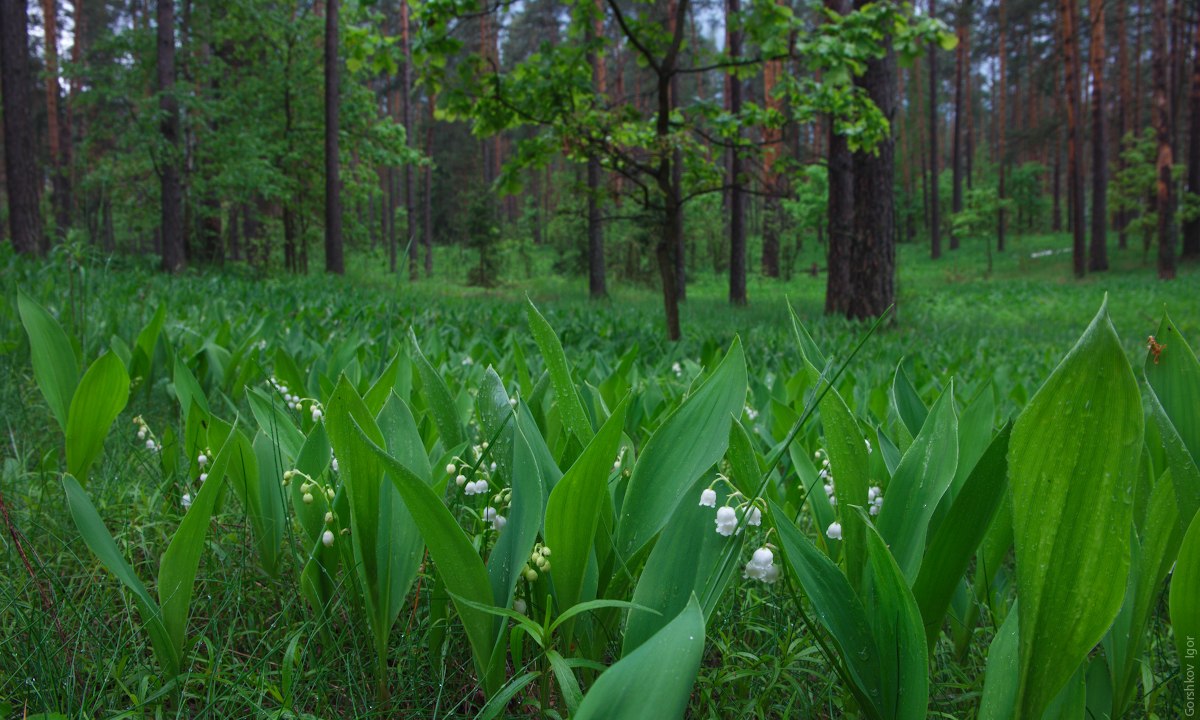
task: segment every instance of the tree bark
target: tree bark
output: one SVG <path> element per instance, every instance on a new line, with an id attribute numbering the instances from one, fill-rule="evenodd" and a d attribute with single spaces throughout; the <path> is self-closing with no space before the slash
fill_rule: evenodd
<path id="1" fill-rule="evenodd" d="M 343 240 L 342 233 L 342 206 L 340 194 L 339 161 L 339 86 L 340 64 L 338 54 L 338 30 L 339 0 L 326 0 L 324 49 L 325 99 L 325 166 L 326 176 L 325 199 L 325 263 L 327 273 L 344 274 Z"/>
<path id="2" fill-rule="evenodd" d="M 1189 153 L 1187 166 L 1188 172 L 1188 189 L 1190 193 L 1200 194 L 1200 23 L 1198 23 L 1195 41 L 1195 51 L 1192 81 L 1190 92 L 1190 124 Z M 1193 218 L 1184 223 L 1181 258 L 1185 260 L 1200 259 L 1200 218 Z"/>
<path id="3" fill-rule="evenodd" d="M 30 91 L 32 84 L 25 0 L 0 0 L 0 91 L 2 91 L 6 190 L 8 195 L 10 235 L 16 252 L 29 255 L 40 255 L 43 251 L 43 230 L 39 207 L 41 179 L 36 152 L 35 132 L 31 110 Z"/>
<path id="4" fill-rule="evenodd" d="M 599 202 L 601 190 L 601 169 L 599 157 L 591 156 L 587 163 L 587 216 L 589 295 L 594 300 L 607 298 L 604 238 Z M 604 58 L 594 50 L 588 54 L 592 70 L 592 79 L 597 98 L 603 98 L 605 94 L 605 77 Z M 603 36 L 604 0 L 595 0 L 596 10 L 596 18 L 589 28 L 590 39 L 594 41 Z"/>
<path id="5" fill-rule="evenodd" d="M 952 209 L 955 214 L 963 211 L 963 125 L 965 76 L 969 71 L 970 58 L 967 53 L 971 16 L 971 0 L 962 0 L 958 21 L 958 45 L 956 55 L 955 94 L 955 106 L 952 141 L 952 182 L 953 188 Z M 957 233 L 951 233 L 949 247 L 953 250 L 959 248 L 959 239 Z"/>
<path id="6" fill-rule="evenodd" d="M 1081 65 L 1079 57 L 1077 9 L 1075 0 L 1060 0 L 1061 34 L 1065 73 L 1068 144 L 1068 177 L 1070 224 L 1073 235 L 1073 258 L 1074 272 L 1077 277 L 1082 277 L 1086 274 L 1087 262 L 1087 241 L 1084 220 L 1084 181 L 1082 169 L 1082 136 L 1080 120 L 1080 71 Z"/>
<path id="7" fill-rule="evenodd" d="M 162 270 L 171 273 L 180 272 L 186 264 L 182 217 L 182 203 L 179 167 L 179 127 L 178 104 L 174 94 L 175 72 L 174 0 L 157 0 L 157 76 L 161 119 L 160 129 L 163 139 L 164 150 L 159 159 L 161 182 L 161 206 Z"/>
<path id="8" fill-rule="evenodd" d="M 47 122 L 47 135 L 52 184 L 52 198 L 55 220 L 55 231 L 60 239 L 65 238 L 70 222 L 70 180 L 66 149 L 70 144 L 69 130 L 62 120 L 60 100 L 61 94 L 59 79 L 57 14 L 57 0 L 41 0 L 44 26 L 45 91 Z"/>
<path id="9" fill-rule="evenodd" d="M 1130 111 L 1131 99 L 1127 25 L 1127 17 L 1130 11 L 1124 4 L 1118 6 L 1118 44 L 1119 100 L 1117 118 L 1117 134 L 1115 146 L 1117 153 L 1117 171 L 1118 175 L 1125 169 L 1126 164 L 1121 151 L 1126 133 L 1130 131 Z M 1119 210 L 1115 219 L 1115 223 L 1118 233 L 1118 247 L 1122 250 L 1127 248 L 1128 240 L 1127 236 L 1128 210 Z"/>
<path id="10" fill-rule="evenodd" d="M 1107 206 L 1107 147 L 1105 121 L 1104 79 L 1106 46 L 1104 0 L 1090 0 L 1091 41 L 1090 46 L 1090 61 L 1092 77 L 1092 234 L 1089 261 L 1089 271 L 1108 271 L 1107 246 L 1108 213 Z"/>
<path id="11" fill-rule="evenodd" d="M 742 185 L 743 166 L 740 150 L 736 145 L 741 137 L 740 128 L 733 142 L 735 146 L 728 149 L 730 176 L 728 180 L 729 191 L 730 241 L 729 298 L 731 305 L 742 306 L 747 303 L 745 203 Z M 741 31 L 736 26 L 740 12 L 740 0 L 726 0 L 725 15 L 727 49 L 730 56 L 736 61 L 741 55 Z M 729 86 L 728 111 L 735 117 L 740 114 L 742 107 L 742 81 L 735 75 L 730 75 Z"/>
<path id="12" fill-rule="evenodd" d="M 931 255 L 932 259 L 939 259 L 942 254 L 940 234 L 938 166 L 937 82 L 936 42 L 931 42 L 928 49 L 929 91 L 929 123 L 930 205 L 930 225 Z M 929 0 L 929 16 L 936 19 L 936 0 Z"/>
<path id="13" fill-rule="evenodd" d="M 423 173 L 424 177 L 423 186 L 423 231 L 425 250 L 425 267 L 427 277 L 431 277 L 433 272 L 433 228 L 432 211 L 433 179 L 432 172 L 434 144 L 434 133 L 436 122 L 435 114 L 437 93 L 429 93 L 427 97 L 428 111 L 426 125 L 425 148 L 425 156 L 431 161 L 425 165 Z"/>
<path id="14" fill-rule="evenodd" d="M 1157 231 L 1159 246 L 1157 269 L 1161 280 L 1175 279 L 1176 265 L 1172 228 L 1174 213 L 1174 202 L 1171 177 L 1173 162 L 1170 126 L 1170 105 L 1168 97 L 1168 62 L 1166 17 L 1167 13 L 1167 0 L 1155 0 L 1153 15 L 1153 122 L 1158 144 L 1156 163 L 1156 199 Z"/>
<path id="15" fill-rule="evenodd" d="M 410 10 L 408 0 L 400 0 L 399 19 L 404 60 L 401 76 L 400 103 L 402 125 L 405 131 L 405 145 L 411 148 L 413 127 L 411 110 L 412 96 L 412 58 Z M 410 280 L 416 280 L 418 273 L 419 244 L 415 226 L 416 216 L 413 169 L 411 163 L 405 162 L 403 174 L 406 241 L 409 248 Z M 426 252 L 425 263 L 425 271 L 427 277 L 432 275 L 432 256 Z"/>
<path id="16" fill-rule="evenodd" d="M 1007 21 L 1005 0 L 999 0 L 998 50 L 999 72 L 999 81 L 997 89 L 997 114 L 996 118 L 997 136 L 998 198 L 1001 202 L 997 214 L 997 237 L 996 246 L 998 252 L 1004 252 L 1006 243 L 1006 210 L 1003 203 L 1006 199 L 1007 154 L 1006 143 L 1007 118 L 1005 105 L 1008 92 L 1006 75 L 1007 63 Z"/>
<path id="17" fill-rule="evenodd" d="M 894 242 L 894 138 L 890 135 L 877 146 L 874 153 L 858 152 L 853 155 L 854 193 L 853 229 L 851 236 L 850 261 L 853 292 L 849 299 L 847 316 L 853 319 L 866 319 L 882 315 L 894 302 L 895 247 Z M 896 116 L 895 77 L 896 58 L 889 37 L 886 41 L 886 56 L 867 61 L 865 74 L 855 80 L 891 124 Z M 874 0 L 856 0 L 856 9 L 860 9 Z"/>
<path id="18" fill-rule="evenodd" d="M 768 128 L 763 131 L 764 152 L 763 167 L 765 197 L 764 206 L 763 247 L 761 263 L 762 274 L 766 277 L 776 278 L 780 276 L 780 232 L 785 223 L 781 200 L 785 190 L 785 176 L 778 172 L 777 165 L 783 148 L 783 133 L 777 129 Z M 782 99 L 774 97 L 776 83 L 782 71 L 782 61 L 770 60 L 764 63 L 763 74 L 764 102 L 767 107 L 781 112 L 785 111 Z"/>
<path id="19" fill-rule="evenodd" d="M 828 224 L 827 279 L 825 310 L 826 314 L 844 314 L 848 312 L 853 289 L 851 285 L 850 258 L 851 237 L 854 215 L 854 166 L 846 138 L 836 133 L 833 121 L 827 123 L 829 136 L 827 168 L 828 178 Z M 849 0 L 825 0 L 825 7 L 843 16 L 850 12 Z"/>

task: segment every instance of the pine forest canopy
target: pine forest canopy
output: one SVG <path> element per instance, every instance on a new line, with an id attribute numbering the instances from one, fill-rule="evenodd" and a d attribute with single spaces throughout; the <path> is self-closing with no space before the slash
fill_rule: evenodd
<path id="1" fill-rule="evenodd" d="M 273 1 L 3 0 L 1 13 L 5 232 L 19 254 L 92 247 L 105 254 L 155 255 L 166 272 L 231 262 L 292 273 L 309 272 L 310 249 L 324 249 L 326 271 L 344 273 L 347 257 L 416 279 L 433 275 L 437 253 L 456 254 L 470 284 L 491 285 L 505 274 L 505 248 L 543 246 L 560 273 L 586 275 L 592 298 L 606 297 L 610 279 L 660 287 L 670 338 L 680 337 L 678 304 L 703 272 L 727 275 L 731 304 L 747 303 L 747 274 L 789 280 L 805 239 L 823 247 L 827 313 L 876 318 L 895 301 L 895 243 L 927 243 L 933 259 L 973 242 L 1003 253 L 1010 233 L 1069 231 L 1076 276 L 1107 270 L 1111 246 L 1124 252 L 1133 237 L 1164 279 L 1174 278 L 1177 260 L 1200 257 L 1200 11 L 1185 0 L 923 0 L 915 5 L 855 0 L 577 0 Z"/>

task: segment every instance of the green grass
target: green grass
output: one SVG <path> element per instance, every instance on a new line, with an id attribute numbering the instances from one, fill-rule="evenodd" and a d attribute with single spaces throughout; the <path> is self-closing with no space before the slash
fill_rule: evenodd
<path id="1" fill-rule="evenodd" d="M 864 326 L 823 315 L 824 276 L 797 275 L 788 282 L 752 277 L 747 308 L 730 308 L 724 277 L 696 270 L 680 313 L 685 337 L 677 346 L 663 341 L 660 297 L 655 289 L 616 284 L 605 303 L 587 301 L 585 279 L 553 276 L 550 251 L 536 248 L 531 278 L 510 265 L 503 285 L 490 291 L 463 286 L 459 250 L 438 254 L 439 276 L 410 286 L 358 261 L 348 278 L 274 276 L 262 279 L 245 267 L 165 279 L 135 261 L 31 264 L 7 255 L 0 258 L 9 279 L 0 316 L 0 406 L 4 431 L 0 485 L 7 514 L 0 541 L 0 719 L 51 711 L 74 717 L 157 716 L 473 717 L 482 704 L 461 627 L 452 621 L 447 653 L 429 651 L 427 606 L 433 574 L 423 574 L 391 636 L 387 703 L 377 701 L 369 631 L 352 601 L 339 600 L 328 637 L 298 593 L 296 564 L 286 562 L 281 578 L 267 578 L 258 568 L 242 508 L 228 500 L 208 536 L 189 624 L 189 675 L 181 687 L 162 684 L 130 598 L 84 547 L 66 510 L 60 485 L 62 439 L 32 377 L 28 344 L 14 308 L 18 285 L 53 312 L 89 361 L 118 336 L 129 343 L 163 301 L 169 306 L 164 338 L 198 375 L 218 415 L 249 417 L 237 380 L 221 377 L 219 350 L 262 339 L 247 379 L 257 384 L 270 372 L 276 347 L 315 367 L 376 376 L 413 326 L 425 350 L 458 389 L 474 385 L 489 363 L 508 384 L 518 382 L 517 347 L 535 372 L 542 366 L 523 316 L 526 295 L 547 315 L 579 376 L 597 382 L 636 344 L 634 392 L 663 394 L 664 407 L 674 404 L 701 367 L 711 368 L 737 334 L 746 348 L 751 405 L 769 412 L 775 382 L 796 372 L 799 362 L 785 304 L 788 299 L 825 351 L 843 358 Z M 954 377 L 960 399 L 993 386 L 999 398 L 997 423 L 1016 414 L 1078 336 L 1105 296 L 1123 346 L 1136 369 L 1165 306 L 1194 346 L 1200 335 L 1200 270 L 1184 266 L 1175 282 L 1160 283 L 1139 250 L 1112 251 L 1112 271 L 1074 280 L 1068 252 L 1032 259 L 1033 252 L 1068 247 L 1067 236 L 1014 237 L 989 274 L 983 246 L 972 240 L 934 264 L 921 246 L 899 247 L 896 319 L 871 339 L 837 388 L 859 412 L 887 418 L 887 385 L 901 360 L 926 403 Z M 793 598 L 784 586 L 744 586 L 737 580 L 715 614 L 689 713 L 695 717 L 841 717 L 845 698 L 826 662 L 790 608 Z M 153 375 L 133 392 L 86 489 L 140 578 L 152 578 L 180 517 L 179 474 L 163 474 L 158 461 L 132 438 L 132 415 L 142 414 L 154 429 L 181 425 L 162 348 Z M 985 615 L 967 657 L 959 660 L 945 637 L 935 657 L 931 717 L 971 717 L 982 689 L 983 651 L 993 631 Z M 1169 677 L 1174 661 L 1167 627 L 1159 620 L 1152 631 L 1150 667 L 1156 677 Z M 820 249 L 809 244 L 796 266 L 820 262 Z M 533 708 L 513 705 L 509 713 L 533 714 Z M 677 380 L 670 368 L 678 361 L 686 372 Z M 337 353 L 351 346 L 346 364 Z"/>

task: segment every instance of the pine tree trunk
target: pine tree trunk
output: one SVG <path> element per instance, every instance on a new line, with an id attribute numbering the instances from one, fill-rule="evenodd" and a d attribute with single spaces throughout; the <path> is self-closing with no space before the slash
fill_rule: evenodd
<path id="1" fill-rule="evenodd" d="M 38 167 L 36 138 L 29 90 L 32 84 L 25 0 L 0 0 L 0 85 L 2 89 L 5 173 L 9 210 L 9 227 L 14 248 L 19 254 L 40 255 L 43 249 L 43 230 L 39 206 L 40 202 L 41 173 Z"/>
<path id="2" fill-rule="evenodd" d="M 971 0 L 962 0 L 958 25 L 958 45 L 956 55 L 955 94 L 955 106 L 952 142 L 952 176 L 953 186 L 952 207 L 953 213 L 961 213 L 963 208 L 963 124 L 965 75 L 969 72 L 968 68 L 970 60 L 967 51 L 970 26 Z M 951 233 L 949 247 L 953 250 L 959 248 L 959 239 L 957 233 Z"/>
<path id="3" fill-rule="evenodd" d="M 1190 92 L 1190 122 L 1189 153 L 1187 166 L 1188 174 L 1188 189 L 1190 193 L 1200 194 L 1200 23 L 1198 23 L 1195 41 L 1195 52 L 1192 81 Z M 1200 259 L 1200 218 L 1193 218 L 1184 223 L 1181 258 L 1185 260 Z"/>
<path id="4" fill-rule="evenodd" d="M 179 127 L 178 104 L 174 95 L 175 71 L 174 0 L 157 0 L 157 77 L 160 96 L 159 105 L 162 117 L 160 129 L 164 142 L 165 151 L 159 159 L 161 179 L 161 206 L 162 270 L 173 273 L 181 271 L 186 265 L 183 230 L 181 186 L 179 168 Z"/>
<path id="5" fill-rule="evenodd" d="M 1088 269 L 1094 272 L 1108 270 L 1107 248 L 1106 244 L 1108 224 L 1107 209 L 1107 153 L 1105 119 L 1104 81 L 1106 40 L 1105 31 L 1104 0 L 1090 0 L 1090 20 L 1092 31 L 1090 49 L 1090 62 L 1092 74 L 1092 234 Z"/>
<path id="6" fill-rule="evenodd" d="M 932 259 L 940 259 L 942 252 L 940 234 L 938 165 L 939 161 L 938 155 L 937 92 L 937 63 L 936 59 L 937 43 L 931 42 L 928 49 L 929 89 L 929 104 L 928 108 L 929 120 L 928 136 L 929 140 L 930 204 L 930 225 L 931 255 Z M 929 0 L 929 17 L 936 18 L 936 0 Z"/>
<path id="7" fill-rule="evenodd" d="M 1068 174 L 1070 226 L 1073 236 L 1073 261 L 1075 276 L 1082 277 L 1086 274 L 1087 262 L 1087 241 L 1084 220 L 1084 181 L 1082 169 L 1082 136 L 1080 118 L 1080 64 L 1077 10 L 1075 0 L 1060 0 L 1061 32 L 1066 83 L 1066 97 L 1068 144 Z"/>
<path id="8" fill-rule="evenodd" d="M 61 120 L 60 100 L 61 90 L 59 79 L 57 15 L 57 0 L 42 0 L 44 39 L 45 89 L 47 124 L 47 135 L 53 192 L 52 198 L 57 236 L 61 239 L 65 238 L 70 222 L 70 184 L 69 171 L 63 146 L 70 143 L 69 134 Z"/>
<path id="9" fill-rule="evenodd" d="M 601 169 L 599 157 L 590 157 L 587 163 L 587 220 L 589 283 L 589 294 L 592 299 L 603 299 L 607 297 L 604 237 L 599 201 L 601 190 Z M 604 97 L 606 80 L 603 56 L 593 51 L 588 58 L 592 68 L 592 82 L 598 97 Z M 588 29 L 593 40 L 603 35 L 604 0 L 596 0 L 596 19 Z"/>
<path id="10" fill-rule="evenodd" d="M 325 163 L 326 178 L 325 199 L 325 261 L 327 273 L 344 274 L 342 223 L 342 206 L 340 194 L 339 163 L 339 83 L 340 65 L 338 53 L 338 30 L 339 0 L 326 0 L 326 6 L 324 50 L 325 98 Z"/>
<path id="11" fill-rule="evenodd" d="M 828 122 L 828 225 L 827 280 L 825 310 L 826 314 L 844 314 L 848 312 L 852 293 L 850 263 L 851 234 L 853 229 L 854 197 L 854 168 L 846 137 L 836 134 L 833 122 Z M 825 8 L 844 16 L 850 12 L 849 0 L 825 0 Z"/>
<path id="12" fill-rule="evenodd" d="M 428 112 L 426 121 L 425 156 L 431 161 L 425 165 L 423 173 L 424 177 L 423 186 L 423 232 L 425 251 L 425 268 L 427 277 L 431 277 L 433 272 L 433 229 L 432 208 L 433 180 L 432 172 L 434 145 L 434 133 L 436 122 L 435 112 L 437 99 L 436 93 L 430 93 L 427 98 Z M 415 235 L 412 241 L 416 242 Z"/>
<path id="13" fill-rule="evenodd" d="M 1121 152 L 1125 136 L 1130 130 L 1130 80 L 1127 23 L 1129 8 L 1124 5 L 1118 5 L 1118 65 L 1120 98 L 1118 104 L 1116 141 L 1115 146 L 1117 153 L 1117 171 L 1118 175 L 1125 169 L 1126 164 Z M 1118 232 L 1118 245 L 1121 250 L 1127 249 L 1128 239 L 1127 234 L 1128 211 L 1122 209 L 1117 212 L 1115 222 Z"/>
<path id="14" fill-rule="evenodd" d="M 1153 16 L 1153 123 L 1158 142 L 1156 165 L 1157 180 L 1156 191 L 1157 236 L 1159 245 L 1158 260 L 1158 274 L 1160 279 L 1167 280 L 1174 279 L 1176 275 L 1176 261 L 1172 227 L 1174 216 L 1174 201 L 1172 187 L 1172 175 L 1173 157 L 1170 134 L 1170 106 L 1168 95 L 1169 60 L 1167 47 L 1166 0 L 1155 0 Z"/>
<path id="15" fill-rule="evenodd" d="M 894 138 L 890 135 L 875 148 L 874 153 L 860 152 L 853 154 L 854 194 L 853 229 L 851 235 L 850 260 L 852 289 L 846 315 L 857 320 L 881 316 L 894 302 L 895 247 L 894 242 Z M 896 57 L 888 37 L 885 57 L 867 61 L 865 73 L 854 82 L 863 89 L 889 122 L 894 122 L 896 113 L 895 84 Z M 856 0 L 856 9 L 860 9 L 874 0 Z"/>
<path id="16" fill-rule="evenodd" d="M 730 243 L 729 300 L 732 305 L 741 306 L 747 304 L 745 201 L 742 185 L 742 159 L 738 147 L 728 148 L 730 176 L 727 181 L 729 189 Z M 725 17 L 727 50 L 731 58 L 739 59 L 741 51 L 741 31 L 735 28 L 740 11 L 740 0 L 726 0 Z M 742 108 L 742 81 L 735 75 L 730 75 L 728 109 L 732 116 L 738 116 Z M 733 142 L 740 140 L 740 128 Z"/>
<path id="17" fill-rule="evenodd" d="M 1007 119 L 1005 104 L 1008 93 L 1006 74 L 1007 62 L 1007 21 L 1005 0 L 999 0 L 999 38 L 998 43 L 999 81 L 997 91 L 998 100 L 996 121 L 997 137 L 998 197 L 1001 203 L 997 213 L 997 238 L 996 247 L 998 252 L 1004 252 L 1006 244 L 1006 210 L 1002 203 L 1007 197 L 1006 185 L 1007 157 L 1006 143 Z"/>

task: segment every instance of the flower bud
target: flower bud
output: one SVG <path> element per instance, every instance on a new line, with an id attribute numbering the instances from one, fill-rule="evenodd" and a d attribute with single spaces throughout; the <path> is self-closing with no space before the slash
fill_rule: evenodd
<path id="1" fill-rule="evenodd" d="M 326 530 L 322 535 L 322 542 L 325 547 L 330 547 L 334 544 L 335 537 L 334 533 L 330 530 Z"/>

